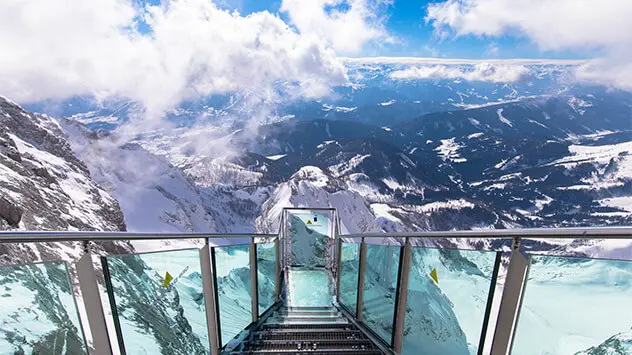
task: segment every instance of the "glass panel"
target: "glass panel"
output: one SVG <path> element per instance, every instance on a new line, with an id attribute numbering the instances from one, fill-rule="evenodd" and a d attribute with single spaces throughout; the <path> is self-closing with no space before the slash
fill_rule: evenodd
<path id="1" fill-rule="evenodd" d="M 118 323 L 127 354 L 202 354 L 210 352 L 201 272 L 200 253 L 198 249 L 181 250 L 106 257 L 104 265 L 109 273 L 108 288 L 115 302 L 114 318 Z"/>
<path id="2" fill-rule="evenodd" d="M 73 294 L 66 262 L 49 262 L 45 263 L 15 266 L 0 267 L 0 354 L 87 354 L 84 336 Z"/>
<path id="3" fill-rule="evenodd" d="M 257 270 L 259 313 L 260 315 L 275 303 L 275 288 L 276 252 L 275 243 L 261 243 L 256 245 L 257 249 Z"/>
<path id="4" fill-rule="evenodd" d="M 467 250 L 420 248 L 415 247 L 412 252 L 405 323 L 405 333 L 402 353 L 406 355 L 427 354 L 477 354 L 487 306 L 495 268 L 498 261 L 496 252 Z"/>
<path id="5" fill-rule="evenodd" d="M 243 330 L 247 326 L 252 322 L 252 309 L 250 263 L 249 254 L 249 245 L 232 245 L 234 246 L 214 247 L 215 271 L 217 287 L 219 314 L 222 346 L 226 344 Z"/>
<path id="6" fill-rule="evenodd" d="M 325 268 L 306 269 L 294 267 L 288 271 L 288 292 L 287 296 L 289 305 L 293 307 L 326 307 L 331 306 L 334 300 L 333 297 L 332 286 L 330 281 L 332 277 Z"/>
<path id="7" fill-rule="evenodd" d="M 632 262 L 551 256 L 531 256 L 531 263 L 514 340 L 512 354 L 579 354 L 583 355 L 610 354 L 632 354 Z"/>
<path id="8" fill-rule="evenodd" d="M 390 344 L 392 339 L 393 321 L 395 309 L 395 303 L 401 247 L 397 246 L 371 245 L 367 245 L 367 258 L 364 285 L 364 293 L 362 313 L 363 322 L 386 342 Z"/>
<path id="9" fill-rule="evenodd" d="M 343 242 L 341 245 L 341 261 L 340 290 L 340 302 L 347 307 L 352 314 L 356 314 L 359 270 L 360 243 L 347 243 Z"/>
<path id="10" fill-rule="evenodd" d="M 290 213 L 292 244 L 291 248 L 292 254 L 292 265 L 297 266 L 304 266 L 308 267 L 325 266 L 329 235 L 329 213 Z"/>

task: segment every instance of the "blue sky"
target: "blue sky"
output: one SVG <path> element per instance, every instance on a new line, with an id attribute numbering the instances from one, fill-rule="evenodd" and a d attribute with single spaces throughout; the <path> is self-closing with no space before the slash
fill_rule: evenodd
<path id="1" fill-rule="evenodd" d="M 403 56 L 481 59 L 536 58 L 563 59 L 583 59 L 593 57 L 598 53 L 594 50 L 543 50 L 528 38 L 520 35 L 506 35 L 494 38 L 469 35 L 460 37 L 452 36 L 442 39 L 434 33 L 433 26 L 425 21 L 428 4 L 438 1 L 414 0 L 394 0 L 387 10 L 386 28 L 389 34 L 396 38 L 396 43 L 388 44 L 379 44 L 371 43 L 365 46 L 363 52 L 356 56 Z M 278 15 L 288 23 L 287 15 L 279 11 L 282 0 L 220 0 L 216 2 L 223 8 L 237 10 L 243 15 L 265 10 Z M 153 4 L 160 0 L 146 0 Z"/>

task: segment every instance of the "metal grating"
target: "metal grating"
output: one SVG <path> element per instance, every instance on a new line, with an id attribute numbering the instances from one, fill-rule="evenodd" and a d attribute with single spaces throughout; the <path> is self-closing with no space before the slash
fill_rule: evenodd
<path id="1" fill-rule="evenodd" d="M 283 308 L 276 311 L 273 315 L 251 332 L 249 337 L 242 344 L 239 350 L 231 352 L 231 354 L 303 354 L 307 353 L 311 355 L 326 354 L 383 355 L 379 348 L 337 310 L 332 308 Z"/>
<path id="2" fill-rule="evenodd" d="M 349 323 L 275 323 L 273 324 L 263 324 L 260 329 L 265 330 L 280 329 L 284 330 L 299 329 L 312 329 L 316 330 L 321 329 L 351 330 L 355 327 Z"/>

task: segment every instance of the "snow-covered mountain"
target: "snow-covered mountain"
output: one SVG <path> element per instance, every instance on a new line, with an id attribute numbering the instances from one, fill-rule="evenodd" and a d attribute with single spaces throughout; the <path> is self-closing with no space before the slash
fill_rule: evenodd
<path id="1" fill-rule="evenodd" d="M 41 115 L 34 114 L 3 98 L 0 98 L 0 167 L 3 176 L 0 182 L 0 229 L 15 228 L 26 230 L 48 229 L 53 230 L 125 230 L 125 223 L 117 201 L 93 181 L 85 164 L 74 155 L 64 133 L 57 120 Z"/>
<path id="2" fill-rule="evenodd" d="M 189 101 L 169 111 L 167 119 L 177 127 L 135 131 L 131 139 L 119 126 L 142 114 L 142 107 L 121 97 L 96 104 L 91 97 L 73 98 L 61 103 L 46 102 L 26 105 L 41 112 L 57 112 L 59 119 L 29 112 L 5 99 L 0 99 L 0 229 L 115 230 L 177 232 L 278 232 L 283 207 L 334 207 L 340 215 L 342 233 L 393 232 L 487 228 L 623 225 L 632 224 L 632 95 L 625 92 L 576 85 L 566 81 L 573 63 L 492 63 L 486 66 L 479 63 L 369 62 L 349 60 L 350 85 L 336 88 L 334 96 L 316 101 L 274 102 L 271 110 L 255 91 Z M 464 353 L 476 352 L 475 311 L 484 308 L 483 285 L 490 272 L 488 259 L 456 255 L 417 256 L 414 294 L 437 303 L 420 305 L 422 312 L 411 309 L 406 317 L 418 319 L 429 312 L 440 314 L 421 326 L 410 326 L 410 332 L 426 343 L 434 341 L 438 350 L 457 347 Z M 594 241 L 524 241 L 525 249 L 561 254 L 631 258 L 630 244 Z M 147 282 L 147 274 L 134 274 L 132 282 L 146 283 L 143 288 L 123 290 L 127 299 L 143 300 L 144 292 L 164 292 L 171 306 L 159 317 L 172 326 L 186 330 L 190 326 L 170 316 L 194 304 L 195 293 L 200 287 L 193 274 L 181 283 L 190 286 L 186 291 L 160 289 Z M 42 247 L 0 245 L 3 262 L 14 263 L 21 254 L 30 258 L 75 260 L 80 253 L 80 245 L 53 245 Z M 431 264 L 459 271 L 479 297 L 474 308 L 448 288 L 437 289 L 423 268 Z M 225 271 L 221 282 L 226 284 L 228 297 L 243 297 L 243 305 L 235 306 L 235 313 L 247 318 L 247 269 L 240 267 Z M 600 354 L 627 346 L 625 329 L 618 330 L 583 350 L 587 354 Z M 383 265 L 376 263 L 369 272 L 377 281 L 369 285 L 376 299 L 390 292 Z M 153 276 L 158 266 L 137 258 L 127 263 Z M 443 241 L 441 246 L 464 247 L 481 246 L 480 241 Z M 265 105 L 264 125 L 252 125 L 248 118 Z M 131 310 L 126 316 L 129 327 L 140 327 Z M 372 314 L 373 319 L 387 328 L 386 315 Z M 243 328 L 236 322 L 227 328 L 233 333 Z M 497 250 L 505 245 L 491 242 L 484 245 Z M 455 266 L 456 260 L 472 262 Z M 376 261 L 383 251 L 375 250 Z M 124 270 L 124 263 L 112 266 Z"/>
<path id="3" fill-rule="evenodd" d="M 128 230 L 140 232 L 158 231 L 167 232 L 211 232 L 252 231 L 258 206 L 267 198 L 267 187 L 249 187 L 226 189 L 219 185 L 196 184 L 194 180 L 195 176 L 188 170 L 175 167 L 164 157 L 153 154 L 134 143 L 122 143 L 115 133 L 98 136 L 81 124 L 71 120 L 63 120 L 62 125 L 71 137 L 73 149 L 86 164 L 95 180 L 120 201 L 121 209 L 125 215 Z M 221 179 L 222 169 L 218 167 L 217 177 Z M 203 179 L 208 179 L 207 175 L 202 175 Z"/>
<path id="4" fill-rule="evenodd" d="M 124 231 L 126 227 L 123 214 L 116 199 L 93 180 L 86 165 L 74 155 L 67 136 L 57 120 L 43 115 L 34 114 L 0 96 L 0 230 L 37 230 L 74 231 L 81 230 Z M 87 353 L 77 310 L 72 296 L 77 292 L 73 284 L 76 279 L 76 269 L 67 267 L 61 260 L 76 261 L 84 252 L 85 246 L 77 242 L 61 243 L 32 243 L 26 244 L 6 243 L 0 244 L 0 273 L 3 281 L 0 287 L 4 304 L 0 317 L 6 322 L 1 331 L 0 349 L 13 353 L 55 353 L 55 348 L 78 354 Z M 94 251 L 98 254 L 128 252 L 133 249 L 127 243 L 107 244 L 94 244 Z"/>
<path id="5" fill-rule="evenodd" d="M 584 93 L 586 89 L 578 85 L 573 79 L 574 70 L 582 61 L 549 61 L 525 60 L 483 61 L 395 58 L 345 59 L 349 82 L 345 85 L 333 87 L 334 94 L 329 97 L 315 100 L 308 99 L 286 100 L 287 93 L 292 91 L 291 82 L 277 82 L 274 93 L 248 90 L 187 100 L 170 109 L 166 114 L 168 120 L 179 125 L 188 126 L 200 121 L 217 123 L 229 120 L 251 120 L 254 116 L 263 123 L 292 119 L 309 120 L 321 118 L 362 122 L 378 125 L 390 125 L 396 122 L 402 122 L 428 113 L 475 107 L 482 105 L 522 100 L 529 98 L 549 96 L 567 92 Z M 37 112 L 45 112 L 58 117 L 72 117 L 94 128 L 112 129 L 142 114 L 144 110 L 141 104 L 119 97 L 98 100 L 89 96 L 81 96 L 59 101 L 50 100 L 28 103 L 26 107 Z"/>
<path id="6" fill-rule="evenodd" d="M 597 355 L 620 354 L 628 354 L 632 353 L 632 328 L 630 330 L 623 332 L 617 334 L 608 339 L 601 344 L 577 353 L 576 355 Z"/>
<path id="7" fill-rule="evenodd" d="M 629 156 L 632 127 L 631 96 L 622 92 L 595 89 L 582 95 L 565 92 L 557 95 L 451 111 L 430 113 L 398 124 L 379 126 L 353 121 L 329 120 L 290 120 L 254 128 L 197 124 L 194 128 L 179 127 L 175 131 L 157 130 L 137 135 L 132 144 L 120 139 L 117 133 L 95 135 L 70 120 L 63 121 L 64 129 L 70 133 L 75 150 L 86 163 L 96 180 L 119 200 L 131 230 L 232 231 L 276 231 L 281 206 L 331 206 L 339 208 L 344 219 L 345 211 L 364 211 L 342 226 L 349 231 L 410 231 L 424 229 L 454 229 L 627 224 L 630 220 L 629 195 L 630 185 Z"/>

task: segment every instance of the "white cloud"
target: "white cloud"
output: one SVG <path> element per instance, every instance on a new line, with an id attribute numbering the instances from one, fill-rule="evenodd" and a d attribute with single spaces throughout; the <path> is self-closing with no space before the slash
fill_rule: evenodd
<path id="1" fill-rule="evenodd" d="M 283 0 L 280 10 L 287 13 L 291 21 L 303 35 L 323 39 L 339 53 L 346 54 L 356 54 L 362 51 L 364 45 L 371 41 L 392 42 L 393 40 L 388 34 L 384 26 L 386 18 L 380 15 L 382 9 L 390 5 L 391 0 Z"/>
<path id="2" fill-rule="evenodd" d="M 626 0 L 450 0 L 429 5 L 426 20 L 432 23 L 438 33 L 451 30 L 458 36 L 470 35 L 499 37 L 507 34 L 524 36 L 530 39 L 543 50 L 567 50 L 596 51 L 604 53 L 603 57 L 578 71 L 578 78 L 624 88 L 632 86 L 632 73 L 630 73 L 630 63 L 632 56 L 632 1 Z M 627 70 L 623 77 L 618 79 L 612 76 L 614 67 Z"/>
<path id="3" fill-rule="evenodd" d="M 630 91 L 632 91 L 632 57 L 620 58 L 614 57 L 591 60 L 577 68 L 575 72 L 576 79 L 581 82 L 593 83 L 597 83 Z"/>
<path id="4" fill-rule="evenodd" d="M 532 39 L 544 49 L 556 49 L 617 46 L 630 43 L 632 27 L 629 20 L 632 13 L 632 2 L 627 0 L 458 0 L 449 0 L 445 2 L 435 3 L 428 6 L 427 20 L 432 21 L 435 27 L 448 26 L 461 35 L 467 34 L 497 36 L 516 30 Z"/>
<path id="5" fill-rule="evenodd" d="M 514 82 L 520 80 L 530 72 L 524 65 L 501 65 L 482 62 L 472 65 L 468 65 L 467 67 L 461 66 L 432 65 L 412 67 L 405 69 L 392 72 L 389 76 L 393 79 L 463 79 L 469 81 L 481 81 L 498 83 L 507 82 Z"/>
<path id="6" fill-rule="evenodd" d="M 487 49 L 485 53 L 489 56 L 493 57 L 498 56 L 499 52 L 500 54 L 500 49 L 498 45 L 494 43 L 490 43 L 492 44 L 488 45 Z"/>
<path id="7" fill-rule="evenodd" d="M 347 82 L 346 70 L 331 48 L 316 37 L 301 35 L 276 16 L 264 11 L 245 16 L 219 9 L 213 2 L 206 0 L 172 0 L 159 6 L 137 7 L 132 0 L 3 0 L 0 6 L 0 93 L 23 102 L 48 98 L 59 99 L 77 95 L 91 94 L 101 98 L 120 96 L 140 101 L 145 105 L 149 118 L 157 118 L 166 110 L 186 98 L 245 89 L 260 88 L 262 92 L 273 92 L 272 87 L 278 81 L 290 82 L 296 95 L 314 97 L 328 94 L 331 86 Z M 152 34 L 142 34 L 136 28 L 142 17 L 152 29 Z"/>

